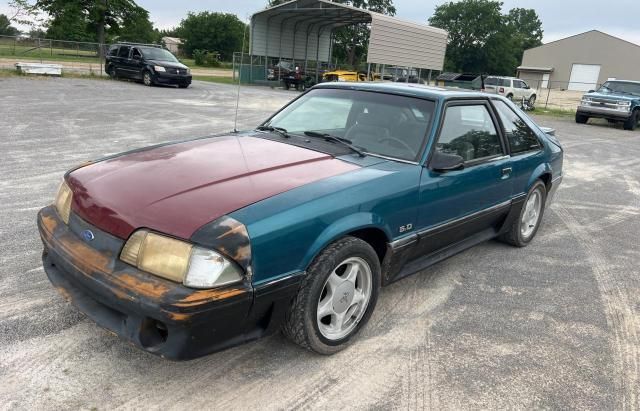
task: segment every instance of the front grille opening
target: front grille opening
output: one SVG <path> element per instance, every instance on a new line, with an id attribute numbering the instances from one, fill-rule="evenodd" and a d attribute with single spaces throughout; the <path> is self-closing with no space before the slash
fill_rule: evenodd
<path id="1" fill-rule="evenodd" d="M 168 338 L 168 328 L 163 322 L 146 317 L 142 322 L 140 333 L 140 341 L 142 346 L 146 349 L 152 349 L 157 348 L 166 342 Z"/>

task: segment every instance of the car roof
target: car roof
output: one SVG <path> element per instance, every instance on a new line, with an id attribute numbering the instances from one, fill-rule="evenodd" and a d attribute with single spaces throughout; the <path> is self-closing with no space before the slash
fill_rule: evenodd
<path id="1" fill-rule="evenodd" d="M 467 98 L 473 98 L 475 97 L 485 99 L 489 97 L 494 97 L 494 95 L 490 95 L 476 91 L 451 87 L 439 87 L 429 86 L 413 83 L 379 82 L 363 82 L 353 83 L 329 82 L 327 83 L 321 83 L 313 87 L 315 89 L 346 89 L 376 92 L 431 99 Z"/>

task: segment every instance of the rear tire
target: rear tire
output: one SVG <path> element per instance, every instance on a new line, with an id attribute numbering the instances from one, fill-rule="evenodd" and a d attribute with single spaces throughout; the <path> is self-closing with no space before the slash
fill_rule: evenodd
<path id="1" fill-rule="evenodd" d="M 525 247 L 533 240 L 541 224 L 544 213 L 547 193 L 545 184 L 541 180 L 537 180 L 530 189 L 525 200 L 519 215 L 506 232 L 500 236 L 500 240 L 517 247 Z"/>
<path id="2" fill-rule="evenodd" d="M 624 122 L 624 129 L 632 131 L 635 130 L 635 129 L 638 124 L 639 119 L 640 121 L 640 109 L 635 109 L 631 116 Z"/>
<path id="3" fill-rule="evenodd" d="M 512 101 L 513 101 L 513 94 L 509 94 L 505 97 L 508 99 Z"/>
<path id="4" fill-rule="evenodd" d="M 285 90 L 289 90 L 290 88 L 290 83 L 286 82 L 285 81 L 284 86 Z"/>
<path id="5" fill-rule="evenodd" d="M 347 347 L 354 337 L 369 319 L 376 305 L 381 279 L 381 269 L 377 254 L 369 244 L 358 238 L 347 236 L 331 244 L 315 258 L 309 267 L 300 289 L 287 312 L 282 329 L 284 335 L 293 342 L 307 349 L 323 355 L 333 354 Z"/>
<path id="6" fill-rule="evenodd" d="M 105 68 L 105 70 L 106 74 L 112 79 L 117 79 L 117 76 L 115 68 L 114 69 L 113 65 L 110 65 Z"/>
<path id="7" fill-rule="evenodd" d="M 576 114 L 575 119 L 576 123 L 581 124 L 586 124 L 589 119 L 589 117 L 585 115 L 577 113 Z"/>

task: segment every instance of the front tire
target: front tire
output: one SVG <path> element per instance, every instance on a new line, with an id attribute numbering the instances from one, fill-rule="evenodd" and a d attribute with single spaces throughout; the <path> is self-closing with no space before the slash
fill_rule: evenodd
<path id="1" fill-rule="evenodd" d="M 624 129 L 632 131 L 635 130 L 635 129 L 638 124 L 639 119 L 640 121 L 640 109 L 636 109 L 632 114 L 624 123 Z"/>
<path id="2" fill-rule="evenodd" d="M 585 115 L 578 113 L 576 113 L 575 119 L 576 123 L 581 124 L 586 124 L 589 119 L 589 117 Z"/>
<path id="3" fill-rule="evenodd" d="M 363 240 L 353 237 L 345 237 L 330 245 L 315 258 L 309 268 L 298 293 L 285 317 L 283 332 L 291 341 L 307 349 L 323 355 L 330 355 L 347 347 L 353 338 L 369 319 L 376 305 L 381 281 L 381 270 L 378 256 L 371 246 Z"/>
<path id="4" fill-rule="evenodd" d="M 540 226 L 543 217 L 547 193 L 545 184 L 541 180 L 537 180 L 530 189 L 528 193 L 518 217 L 504 234 L 499 238 L 503 241 L 517 247 L 525 247 L 533 240 Z"/>
<path id="5" fill-rule="evenodd" d="M 536 99 L 537 98 L 535 94 L 534 94 L 530 96 L 528 100 L 528 104 L 532 109 L 535 105 Z"/>
<path id="6" fill-rule="evenodd" d="M 152 77 L 151 73 L 147 70 L 146 69 L 143 73 L 143 84 L 146 86 L 150 87 L 154 85 L 153 77 Z"/>

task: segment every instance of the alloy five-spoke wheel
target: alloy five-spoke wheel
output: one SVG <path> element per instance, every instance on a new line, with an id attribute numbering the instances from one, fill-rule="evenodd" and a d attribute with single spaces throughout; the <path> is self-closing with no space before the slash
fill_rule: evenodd
<path id="1" fill-rule="evenodd" d="M 359 257 L 350 257 L 341 263 L 329 276 L 325 282 L 317 307 L 317 322 L 320 333 L 329 340 L 339 340 L 349 334 L 355 327 L 365 313 L 371 295 L 372 273 L 368 263 Z"/>
<path id="2" fill-rule="evenodd" d="M 532 191 L 525 204 L 524 212 L 522 214 L 520 227 L 522 238 L 529 238 L 537 226 L 540 218 L 542 206 L 542 194 L 540 189 Z"/>
<path id="3" fill-rule="evenodd" d="M 376 305 L 381 279 L 380 258 L 371 245 L 359 238 L 346 236 L 329 245 L 310 263 L 299 290 L 286 314 L 282 329 L 284 334 L 295 343 L 315 352 L 327 355 L 344 349 L 368 320 Z"/>
<path id="4" fill-rule="evenodd" d="M 546 201 L 547 189 L 546 185 L 540 180 L 536 181 L 529 190 L 523 204 L 518 217 L 513 219 L 510 224 L 500 236 L 501 240 L 517 247 L 523 247 L 529 244 L 536 234 L 540 226 L 544 211 Z"/>

